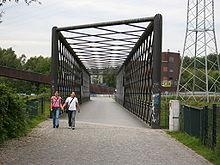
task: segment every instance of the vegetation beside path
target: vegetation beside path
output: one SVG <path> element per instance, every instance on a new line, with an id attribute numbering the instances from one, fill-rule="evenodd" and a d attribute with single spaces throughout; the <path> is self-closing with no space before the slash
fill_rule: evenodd
<path id="1" fill-rule="evenodd" d="M 26 104 L 25 103 L 30 97 L 19 96 L 13 89 L 3 84 L 0 84 L 0 97 L 1 95 L 0 104 L 0 145 L 3 145 L 6 140 L 14 138 L 17 138 L 25 135 L 35 127 L 41 122 L 47 119 L 49 114 L 49 111 L 43 111 L 45 112 L 32 118 L 29 117 L 28 112 L 28 108 Z M 47 100 L 44 107 L 49 110 L 49 103 Z"/>
<path id="2" fill-rule="evenodd" d="M 211 149 L 203 144 L 200 139 L 187 135 L 181 132 L 173 132 L 167 131 L 167 133 L 177 140 L 193 150 L 197 153 L 205 158 L 211 162 L 216 165 L 220 165 L 220 147 L 216 149 L 216 151 L 211 150 Z M 218 140 L 220 140 L 219 138 Z"/>

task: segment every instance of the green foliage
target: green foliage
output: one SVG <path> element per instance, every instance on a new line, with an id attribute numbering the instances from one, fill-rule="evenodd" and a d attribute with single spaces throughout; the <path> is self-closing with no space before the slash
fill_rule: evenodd
<path id="1" fill-rule="evenodd" d="M 30 95 L 32 93 L 37 93 L 35 94 L 42 93 L 50 93 L 50 86 L 48 85 L 42 84 L 38 84 L 31 82 L 20 80 L 3 77 L 0 77 L 0 84 L 7 84 L 7 86 L 9 86 L 13 88 L 14 88 L 14 92 L 21 93 L 25 93 Z"/>
<path id="2" fill-rule="evenodd" d="M 204 157 L 211 162 L 217 165 L 220 165 L 220 160 L 219 151 L 214 152 L 209 148 L 202 144 L 202 142 L 198 139 L 185 134 L 181 132 L 171 132 L 167 131 L 167 133 L 185 145 L 192 149 L 196 152 Z"/>
<path id="3" fill-rule="evenodd" d="M 103 83 L 107 84 L 110 87 L 116 88 L 116 72 L 117 72 L 119 68 L 111 67 L 108 67 L 100 69 L 96 69 L 92 68 L 87 70 L 91 73 L 94 73 L 91 75 L 96 75 L 97 77 L 98 78 L 94 77 L 93 77 L 94 79 L 93 80 L 94 84 L 96 84 L 100 83 L 98 79 L 99 77 L 99 76 L 103 75 Z"/>
<path id="4" fill-rule="evenodd" d="M 217 140 L 216 153 L 219 158 L 220 156 L 220 135 L 219 137 L 218 135 Z M 219 162 L 220 164 L 220 159 Z"/>
<path id="5" fill-rule="evenodd" d="M 14 51 L 13 52 L 12 48 L 6 49 L 1 49 L 0 47 L 0 64 L 1 66 L 5 66 L 17 69 L 22 70 L 44 74 L 50 74 L 51 72 L 51 58 L 45 58 L 41 56 L 37 57 L 31 57 L 31 58 L 27 60 L 26 56 L 24 55 L 18 58 Z M 32 93 L 36 93 L 49 92 L 50 88 L 48 85 L 40 84 L 19 80 L 14 79 L 10 78 L 0 77 L 0 83 L 2 84 L 6 84 L 11 87 L 15 89 L 18 93 L 25 93 L 29 94 Z"/>
<path id="6" fill-rule="evenodd" d="M 204 69 L 205 57 L 197 57 L 196 63 L 194 63 L 195 59 L 195 57 L 191 57 L 185 56 L 183 60 L 184 60 L 183 67 L 183 68 L 187 68 L 187 67 L 192 69 L 192 67 L 193 69 L 195 64 L 196 66 L 196 68 L 199 69 Z M 212 67 L 212 64 L 216 63 L 217 59 L 217 55 L 220 60 L 220 55 L 213 54 L 209 54 L 207 57 L 207 62 L 208 70 L 218 70 L 217 66 Z"/>
<path id="7" fill-rule="evenodd" d="M 4 85 L 0 84 L 0 96 L 1 94 L 0 105 L 1 109 L 0 110 L 0 143 L 9 138 L 12 138 L 21 136 L 25 133 L 24 131 L 26 128 L 27 123 L 28 125 L 28 120 L 29 120 L 27 115 L 25 106 L 24 101 L 17 96 L 13 91 L 13 90 L 9 88 Z"/>
<path id="8" fill-rule="evenodd" d="M 162 96 L 161 99 L 161 104 L 160 121 L 160 126 L 164 127 L 168 127 L 169 109 L 169 101 L 172 100 L 183 100 L 179 98 L 178 98 L 175 96 Z M 209 103 L 202 101 L 197 101 L 191 100 L 188 98 L 186 96 L 185 100 L 189 99 L 188 101 L 180 101 L 180 104 L 188 105 L 193 107 L 202 108 L 206 106 L 208 106 L 210 109 L 214 103 L 215 104 L 218 106 L 220 106 L 220 103 L 216 101 L 214 101 L 214 98 L 210 97 L 211 102 Z M 198 96 L 195 98 L 198 100 L 200 100 L 200 97 Z M 219 100 L 220 98 L 216 98 L 216 100 Z"/>
<path id="9" fill-rule="evenodd" d="M 208 106 L 210 109 L 214 103 L 215 104 L 220 105 L 220 103 L 218 102 L 210 102 L 212 103 L 203 102 L 189 101 L 182 101 L 181 104 L 188 105 L 193 107 L 202 108 L 206 106 Z"/>
<path id="10" fill-rule="evenodd" d="M 45 106 L 44 106 L 46 110 L 50 107 L 49 95 L 45 94 L 43 94 L 36 96 L 19 96 L 10 88 L 5 85 L 1 84 L 0 85 L 0 93 L 1 97 L 0 102 L 1 109 L 0 110 L 0 144 L 3 144 L 4 141 L 8 139 L 19 137 L 24 135 L 38 124 L 43 121 L 47 119 L 49 115 L 49 111 L 46 111 L 42 114 L 33 118 L 30 120 L 27 111 L 28 113 L 28 106 L 26 106 L 25 101 L 35 99 L 39 97 L 44 97 L 45 99 Z"/>
<path id="11" fill-rule="evenodd" d="M 18 57 L 12 49 L 13 48 L 4 49 L 0 48 L 0 65 L 13 68 L 27 71 L 40 73 L 43 74 L 48 74 L 48 76 L 51 72 L 51 58 L 45 57 L 47 58 L 41 57 L 43 56 L 36 57 L 32 57 L 29 59 L 27 59 L 25 55 L 21 55 L 21 57 Z"/>
<path id="12" fill-rule="evenodd" d="M 103 82 L 109 85 L 109 87 L 117 88 L 116 87 L 116 76 L 114 75 L 106 75 L 104 76 L 103 77 Z"/>
<path id="13" fill-rule="evenodd" d="M 168 128 L 169 122 L 168 124 L 169 118 L 168 120 L 169 116 L 169 101 L 172 100 L 176 100 L 176 97 L 174 96 L 162 96 L 161 99 L 161 104 L 160 119 L 160 126 L 163 127 Z"/>
<path id="14" fill-rule="evenodd" d="M 110 68 L 105 68 L 104 71 L 105 72 L 109 74 L 103 76 L 103 82 L 109 85 L 109 87 L 117 88 L 116 87 L 116 74 L 115 74 L 118 69 L 119 68 L 108 67 Z"/>
<path id="15" fill-rule="evenodd" d="M 36 72 L 38 73 L 45 74 L 49 75 L 51 72 L 51 58 L 45 58 L 41 56 L 37 57 L 32 57 L 25 63 L 23 69 L 24 67 L 24 70 L 32 72 Z"/>
<path id="16" fill-rule="evenodd" d="M 0 65 L 3 66 L 10 67 L 18 69 L 22 69 L 22 67 L 21 62 L 22 58 L 18 58 L 14 51 L 13 52 L 12 48 L 6 49 L 1 49 L 0 47 Z"/>
<path id="17" fill-rule="evenodd" d="M 206 89 L 206 85 L 204 82 L 206 79 L 205 74 L 206 76 L 205 65 L 205 57 L 197 57 L 195 61 L 195 57 L 191 57 L 191 58 L 186 56 L 184 59 L 183 68 L 186 68 L 181 77 L 181 84 L 183 84 L 187 83 L 187 86 L 184 87 L 188 89 L 191 91 L 193 91 L 193 87 L 194 79 L 192 79 L 192 73 L 196 75 L 198 77 L 195 77 L 196 86 L 194 87 L 194 91 L 201 91 L 201 89 Z M 211 92 L 220 92 L 220 89 L 217 87 L 220 86 L 219 82 L 216 82 L 216 85 L 213 85 L 215 81 L 213 80 L 217 80 L 219 77 L 219 69 L 217 64 L 219 63 L 216 61 L 220 59 L 220 55 L 212 54 L 211 54 L 207 56 L 207 66 L 209 78 L 208 81 L 209 88 Z M 196 69 L 193 68 L 196 67 Z"/>
<path id="18" fill-rule="evenodd" d="M 205 89 L 206 88 L 206 84 L 205 83 L 200 80 L 204 80 L 203 81 L 206 79 L 204 72 L 205 74 L 205 70 L 203 69 L 204 70 L 199 70 L 193 71 L 195 70 L 188 68 L 190 69 L 186 69 L 186 71 L 182 74 L 181 83 L 184 84 L 187 82 L 188 86 L 185 88 L 192 90 L 193 86 L 193 79 L 191 79 L 191 77 L 190 73 L 194 73 L 195 71 L 195 74 L 200 78 L 196 78 L 195 81 L 197 82 L 198 86 L 195 86 L 195 90 L 197 91 L 201 91 L 201 88 Z M 213 86 L 213 79 L 216 79 L 217 80 L 219 76 L 219 71 L 211 70 L 208 71 L 209 77 L 209 88 L 211 88 L 212 86 L 211 92 L 215 92 L 216 89 L 218 93 L 219 92 L 220 92 L 219 90 L 218 92 L 219 88 L 215 89 Z M 220 85 L 219 83 L 218 85 Z"/>

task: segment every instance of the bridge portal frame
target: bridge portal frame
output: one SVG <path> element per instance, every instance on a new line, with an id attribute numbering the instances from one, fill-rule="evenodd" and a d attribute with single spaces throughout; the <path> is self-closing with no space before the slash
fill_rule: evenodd
<path id="1" fill-rule="evenodd" d="M 130 53 L 125 55 L 122 48 L 121 58 L 126 60 L 121 64 L 122 59 L 116 58 L 121 65 L 117 75 L 117 88 L 116 100 L 122 104 L 126 108 L 143 120 L 150 124 L 152 128 L 160 128 L 160 105 L 161 69 L 161 59 L 162 37 L 162 17 L 159 13 L 153 17 L 142 18 L 129 20 L 117 21 L 83 25 L 57 28 L 55 26 L 52 31 L 52 91 L 59 90 L 64 97 L 68 96 L 70 91 L 75 91 L 81 101 L 89 99 L 89 94 L 90 74 L 82 61 L 85 61 L 85 59 L 81 61 L 81 56 L 77 56 L 77 51 L 76 54 L 72 47 L 73 43 L 68 43 L 69 39 L 74 41 L 74 37 L 64 37 L 61 32 L 75 33 L 81 35 L 80 37 L 84 37 L 83 43 L 86 44 L 92 43 L 94 41 L 85 40 L 85 36 L 88 37 L 92 36 L 104 38 L 107 40 L 101 42 L 106 45 L 100 48 L 107 50 L 102 58 L 105 59 L 104 56 L 108 54 L 111 49 L 112 44 L 105 44 L 112 39 L 108 37 L 103 37 L 103 34 L 93 35 L 84 33 L 74 32 L 74 30 L 93 28 L 108 31 L 107 35 L 111 34 L 114 35 L 119 33 L 134 36 L 138 40 L 132 49 L 128 44 L 123 45 L 131 48 Z M 149 22 L 149 25 L 145 28 L 141 27 L 143 31 L 142 35 L 137 38 L 137 35 L 131 34 L 131 31 L 119 32 L 105 28 L 106 26 L 111 27 L 117 25 L 129 25 L 142 22 Z M 88 60 L 91 54 L 87 52 L 86 59 Z M 120 41 L 126 41 L 126 39 L 120 39 Z M 90 48 L 93 46 L 86 46 L 86 48 Z M 140 28 L 140 27 L 133 25 L 131 26 Z M 79 41 L 79 37 L 76 37 Z M 99 54 L 99 51 L 95 52 Z M 93 67 L 95 65 L 89 65 Z"/>

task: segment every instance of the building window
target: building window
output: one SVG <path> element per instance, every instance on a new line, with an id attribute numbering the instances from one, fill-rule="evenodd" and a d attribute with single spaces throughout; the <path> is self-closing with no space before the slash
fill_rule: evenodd
<path id="1" fill-rule="evenodd" d="M 170 71 L 171 73 L 175 71 L 173 69 L 169 69 L 169 73 Z"/>
<path id="2" fill-rule="evenodd" d="M 163 67 L 163 72 L 168 72 L 168 67 Z"/>
<path id="3" fill-rule="evenodd" d="M 162 60 L 163 62 L 167 62 L 168 61 L 167 54 L 162 54 Z"/>
<path id="4" fill-rule="evenodd" d="M 163 79 L 163 81 L 167 81 L 168 79 L 168 77 L 164 76 Z"/>
<path id="5" fill-rule="evenodd" d="M 173 63 L 174 61 L 174 57 L 169 57 L 169 62 Z"/>

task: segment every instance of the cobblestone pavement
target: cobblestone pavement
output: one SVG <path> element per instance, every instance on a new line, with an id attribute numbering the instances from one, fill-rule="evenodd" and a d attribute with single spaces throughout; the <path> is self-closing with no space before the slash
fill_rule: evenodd
<path id="1" fill-rule="evenodd" d="M 198 155 L 194 152 L 165 134 L 163 130 L 154 130 L 135 125 L 127 126 L 125 123 L 120 125 L 113 121 L 113 124 L 103 123 L 101 120 L 97 123 L 88 120 L 88 122 L 82 121 L 84 115 L 83 114 L 86 106 L 82 106 L 82 113 L 78 117 L 77 125 L 75 130 L 67 129 L 67 121 L 65 117 L 60 120 L 60 128 L 52 128 L 52 121 L 48 120 L 42 123 L 29 134 L 29 135 L 18 140 L 11 140 L 7 142 L 5 147 L 0 149 L 0 164 L 19 165 L 88 165 L 166 165 L 205 165 L 210 163 L 202 157 Z"/>

